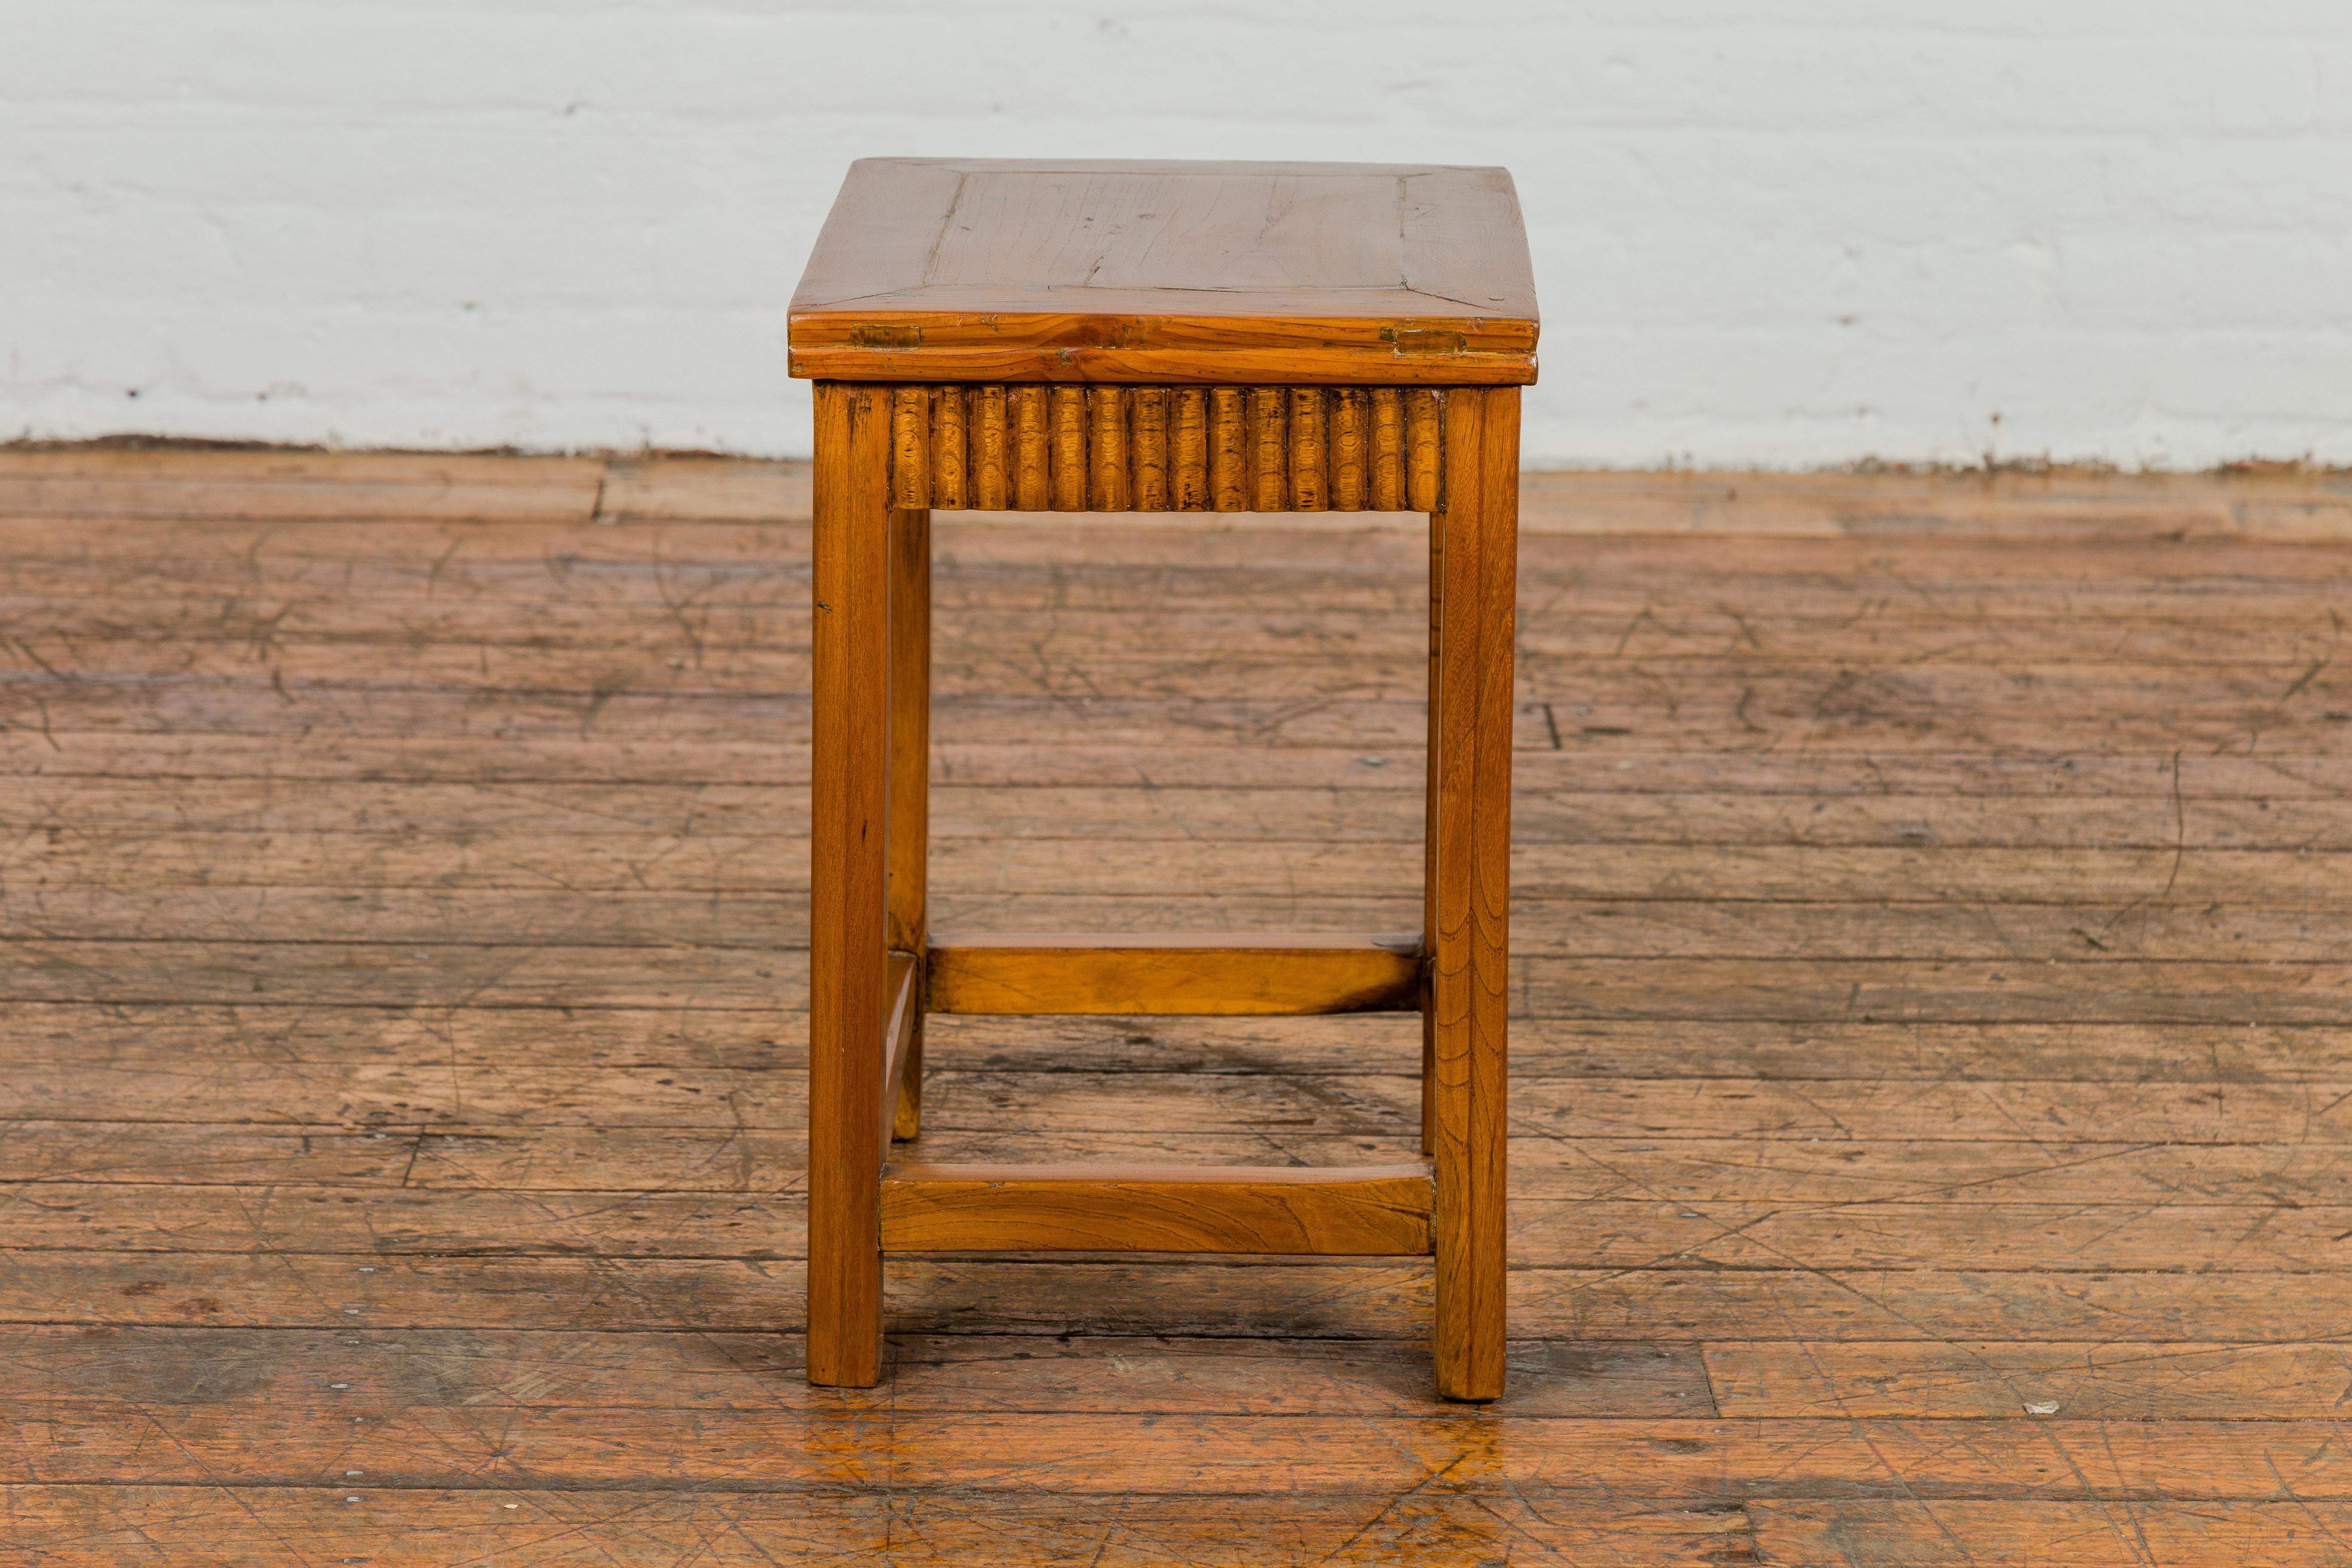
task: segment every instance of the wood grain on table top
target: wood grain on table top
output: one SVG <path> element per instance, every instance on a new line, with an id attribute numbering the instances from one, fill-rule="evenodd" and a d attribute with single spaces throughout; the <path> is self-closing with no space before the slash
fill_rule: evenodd
<path id="1" fill-rule="evenodd" d="M 866 159 L 853 164 L 792 303 L 791 337 L 794 375 L 885 380 L 1219 380 L 1269 383 L 1517 384 L 1533 380 L 1538 322 L 1531 268 L 1512 180 L 1504 169 L 1381 164 Z"/>

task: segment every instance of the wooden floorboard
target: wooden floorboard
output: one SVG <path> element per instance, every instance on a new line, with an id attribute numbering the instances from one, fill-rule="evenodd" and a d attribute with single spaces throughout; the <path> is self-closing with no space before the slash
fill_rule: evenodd
<path id="1" fill-rule="evenodd" d="M 877 1391 L 811 1390 L 801 1376 L 809 491 L 804 466 L 688 459 L 0 448 L 0 1546 L 40 1564 L 1223 1564 L 2352 1565 L 2352 487 L 2341 474 L 1536 475 L 1526 485 L 1517 730 L 1510 1394 L 1484 1410 L 1429 1398 L 1427 1264 L 1402 1258 L 898 1257 L 887 1269 L 892 1373 Z M 961 930 L 1408 930 L 1417 919 L 1425 547 L 1411 517 L 939 517 L 933 923 Z M 935 1019 L 923 1158 L 1369 1164 L 1413 1155 L 1418 1025 L 1371 1017 Z"/>

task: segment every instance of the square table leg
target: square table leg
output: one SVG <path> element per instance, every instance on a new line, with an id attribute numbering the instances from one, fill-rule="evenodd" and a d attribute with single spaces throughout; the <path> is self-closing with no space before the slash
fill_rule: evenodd
<path id="1" fill-rule="evenodd" d="M 1432 694 L 1430 879 L 1425 889 L 1428 970 L 1424 1136 L 1435 1172 L 1436 1376 L 1440 1394 L 1461 1400 L 1493 1400 L 1504 1388 L 1506 1319 L 1507 1031 L 1510 782 L 1513 725 L 1518 406 L 1517 388 L 1452 391 L 1446 404 L 1444 488 L 1441 509 L 1433 514 L 1436 650 Z"/>
<path id="2" fill-rule="evenodd" d="M 926 952 L 931 591 L 929 510 L 899 508 L 890 512 L 888 755 L 887 945 L 916 964 L 915 996 L 924 995 L 925 977 L 920 972 Z M 905 1048 L 892 1061 L 883 1089 L 889 1095 L 890 1138 L 911 1141 L 920 1134 L 923 1007 L 910 1007 Z"/>
<path id="3" fill-rule="evenodd" d="M 879 1373 L 881 1303 L 878 1190 L 887 998 L 887 818 L 889 801 L 889 393 L 887 389 L 820 382 L 815 392 L 810 973 L 810 1100 L 807 1378 L 823 1385 L 870 1386 Z"/>

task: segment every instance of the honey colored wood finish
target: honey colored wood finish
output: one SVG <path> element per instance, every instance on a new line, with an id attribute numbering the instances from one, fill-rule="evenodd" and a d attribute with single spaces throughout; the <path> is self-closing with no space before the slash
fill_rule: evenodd
<path id="1" fill-rule="evenodd" d="M 891 1137 L 905 1140 L 919 1136 L 923 1072 L 923 956 L 927 943 L 930 747 L 929 722 L 931 669 L 931 550 L 929 512 L 922 510 L 893 510 L 890 520 L 889 583 L 888 760 L 887 940 L 897 962 L 903 959 L 907 972 L 903 984 L 894 970 L 889 982 L 894 1008 L 904 1007 L 903 1020 L 895 1012 L 890 1029 L 891 1050 L 883 1090 Z"/>
<path id="2" fill-rule="evenodd" d="M 1104 386 L 1045 388 L 943 385 L 893 388 L 892 494 L 894 506 L 949 510 L 1216 511 L 1434 510 L 1444 485 L 1444 388 L 1397 388 Z M 1017 459 L 1023 480 L 967 485 L 966 475 L 1002 464 L 1003 406 L 1031 407 L 1036 437 Z"/>
<path id="3" fill-rule="evenodd" d="M 889 500 L 890 941 L 897 950 L 880 1090 L 883 1142 L 920 1131 L 922 1026 L 905 1011 L 918 964 L 925 1009 L 944 1014 L 1237 1016 L 1419 1010 L 1423 1019 L 1423 1150 L 1435 1161 L 1434 1194 L 1418 1229 L 1370 1249 L 1438 1252 L 1437 1387 L 1448 1398 L 1490 1401 L 1503 1389 L 1505 1134 L 1502 1006 L 1507 973 L 1517 433 L 1517 389 L 1285 386 L 958 385 L 866 387 L 864 403 L 888 412 L 887 470 L 877 486 Z M 1375 501 L 1431 511 L 1430 789 L 1423 932 L 1410 938 L 946 937 L 924 939 L 927 786 L 911 770 L 929 710 L 913 688 L 928 679 L 929 508 L 987 495 L 1024 510 L 1121 510 L 1141 502 L 1212 510 L 1311 511 Z M 958 1247 L 1048 1249 L 1094 1246 L 1148 1250 L 1333 1249 L 1323 1236 L 1264 1220 L 1255 1173 L 1188 1176 L 1177 1202 L 1151 1196 L 1159 1184 L 1054 1178 L 899 1183 L 891 1189 L 907 1214 L 882 1221 L 895 1250 Z M 812 1091 L 812 1125 L 865 1115 L 861 1102 Z M 1010 434 L 1011 482 L 965 482 L 1000 461 L 999 407 Z M 1202 1193 L 1231 1190 L 1239 1207 L 1213 1224 L 1199 1216 Z M 1215 1237 L 1197 1248 L 1130 1237 Z M 832 1215 L 834 1232 L 864 1225 L 862 1213 Z M 1133 1229 L 1118 1217 L 1133 1202 Z"/>
<path id="4" fill-rule="evenodd" d="M 873 159 L 853 164 L 791 304 L 792 374 L 811 378 L 892 382 L 1401 384 L 1508 384 L 1533 381 L 1538 323 L 1531 272 L 1514 188 L 1502 169 L 1331 163 L 1202 163 Z"/>
<path id="5" fill-rule="evenodd" d="M 890 532 L 887 455 L 894 432 L 890 389 L 828 384 L 817 389 L 813 649 L 815 721 L 811 752 L 810 1090 L 809 1378 L 818 1384 L 864 1387 L 879 1374 L 881 1292 L 874 1182 L 884 1151 L 883 1048 L 887 1026 L 887 829 L 889 799 Z"/>
<path id="6" fill-rule="evenodd" d="M 926 943 L 930 749 L 929 721 L 931 667 L 930 521 L 927 510 L 901 510 L 890 513 L 888 572 L 887 751 L 889 773 L 887 809 L 887 945 L 894 951 L 919 954 Z"/>
<path id="7" fill-rule="evenodd" d="M 1417 1164 L 1352 1168 L 899 1164 L 886 1168 L 881 1184 L 880 1226 L 883 1248 L 892 1252 L 1064 1251 L 1415 1256 L 1430 1251 L 1433 1189 L 1428 1167 Z"/>
<path id="8" fill-rule="evenodd" d="M 929 1010 L 945 1014 L 1074 1015 L 1296 1015 L 1412 1011 L 1419 1006 L 1421 946 L 1417 937 L 1277 936 L 1244 940 L 1202 936 L 1079 935 L 972 935 L 943 933 L 934 936 L 929 955 Z"/>
<path id="9" fill-rule="evenodd" d="M 1426 927 L 1429 936 L 1424 1139 L 1438 1173 L 1436 1368 L 1439 1391 L 1452 1399 L 1491 1400 L 1502 1392 L 1505 1363 L 1507 1065 L 1511 786 L 1515 694 L 1518 392 L 1461 392 L 1445 430 L 1451 479 L 1433 524 L 1435 630 Z"/>

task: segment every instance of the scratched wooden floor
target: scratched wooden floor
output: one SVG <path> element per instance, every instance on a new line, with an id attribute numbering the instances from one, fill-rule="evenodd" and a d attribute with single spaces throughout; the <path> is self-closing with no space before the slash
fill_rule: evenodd
<path id="1" fill-rule="evenodd" d="M 1486 1410 L 1434 1405 L 1423 1364 L 1430 1279 L 1416 1262 L 930 1259 L 891 1268 L 892 1376 L 874 1394 L 813 1394 L 800 1377 L 807 526 L 803 477 L 752 464 L 16 451 L 0 455 L 0 919 L 8 953 L 0 1017 L 2 1556 L 67 1565 L 1218 1564 L 2352 1564 L 2352 483 L 2283 473 L 2230 479 L 1544 477 L 1530 479 L 1523 572 L 1511 1394 Z M 1423 542 L 1371 520 L 955 521 L 940 519 L 936 879 L 943 922 L 978 928 L 1411 929 L 1417 921 Z M 1373 1020 L 940 1020 L 924 1145 L 933 1156 L 1355 1162 L 1410 1146 L 1415 1026 Z"/>

